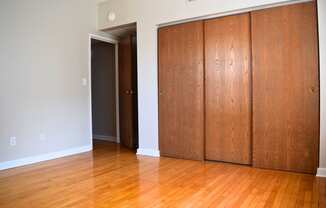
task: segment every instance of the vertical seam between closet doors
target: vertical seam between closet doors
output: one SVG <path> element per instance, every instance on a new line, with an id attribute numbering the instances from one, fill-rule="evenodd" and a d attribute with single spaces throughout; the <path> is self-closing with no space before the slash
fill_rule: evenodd
<path id="1" fill-rule="evenodd" d="M 319 29 L 318 6 L 318 1 L 313 1 L 312 3 L 314 4 L 315 10 L 315 21 L 317 44 L 317 65 L 318 71 L 317 69 L 318 77 L 318 116 L 318 125 L 317 136 L 318 138 L 316 142 L 317 142 L 317 147 L 315 147 L 315 148 L 317 152 L 313 154 L 315 154 L 316 160 L 314 166 L 314 174 L 317 174 L 320 162 L 320 128 L 321 130 L 320 124 L 321 114 L 320 116 L 321 108 L 321 93 L 320 88 L 321 84 L 320 73 L 320 42 Z"/>
<path id="2" fill-rule="evenodd" d="M 206 20 L 204 20 L 202 21 L 203 39 L 203 77 L 203 109 L 204 113 L 203 118 L 203 161 L 206 161 L 206 50 L 206 32 L 205 34 L 206 26 Z"/>
<path id="3" fill-rule="evenodd" d="M 254 166 L 254 146 L 253 148 L 254 142 L 254 138 L 253 116 L 254 112 L 253 111 L 253 98 L 254 100 L 253 93 L 253 49 L 253 39 L 252 34 L 253 36 L 252 29 L 252 12 L 249 12 L 249 28 L 250 48 L 249 46 L 250 51 L 249 63 L 249 75 L 248 73 L 249 79 L 249 98 L 250 122 L 250 160 L 251 166 Z"/>

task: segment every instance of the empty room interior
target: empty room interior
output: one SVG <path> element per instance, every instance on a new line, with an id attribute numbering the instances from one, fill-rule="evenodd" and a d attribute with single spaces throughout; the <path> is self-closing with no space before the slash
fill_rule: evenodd
<path id="1" fill-rule="evenodd" d="M 132 208 L 136 207 L 253 208 L 263 207 L 292 208 L 326 208 L 326 1 L 321 0 L 90 0 L 0 0 L 0 7 L 0 141 L 0 208 Z"/>

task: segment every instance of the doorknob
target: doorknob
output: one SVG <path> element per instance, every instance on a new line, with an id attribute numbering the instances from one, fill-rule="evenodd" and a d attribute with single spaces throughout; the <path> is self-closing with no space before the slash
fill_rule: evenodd
<path id="1" fill-rule="evenodd" d="M 137 93 L 136 92 L 132 90 L 126 90 L 125 93 L 129 95 L 133 95 Z"/>

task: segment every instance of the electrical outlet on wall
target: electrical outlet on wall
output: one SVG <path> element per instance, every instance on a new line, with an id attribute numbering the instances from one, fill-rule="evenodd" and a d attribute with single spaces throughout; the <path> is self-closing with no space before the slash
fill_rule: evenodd
<path id="1" fill-rule="evenodd" d="M 10 137 L 10 146 L 16 146 L 17 142 L 16 141 L 16 137 Z"/>

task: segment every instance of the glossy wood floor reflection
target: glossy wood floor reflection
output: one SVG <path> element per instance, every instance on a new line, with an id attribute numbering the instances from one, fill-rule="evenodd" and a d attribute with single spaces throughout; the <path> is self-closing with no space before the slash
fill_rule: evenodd
<path id="1" fill-rule="evenodd" d="M 0 208 L 46 208 L 75 207 L 79 208 L 110 207 L 197 207 L 282 207 L 286 208 L 297 207 L 326 207 L 326 180 L 307 175 L 256 169 L 247 167 L 220 163 L 190 161 L 165 158 L 136 157 L 135 153 L 111 143 L 96 142 L 94 151 L 92 152 L 41 163 L 34 165 L 4 171 L 0 171 Z"/>

